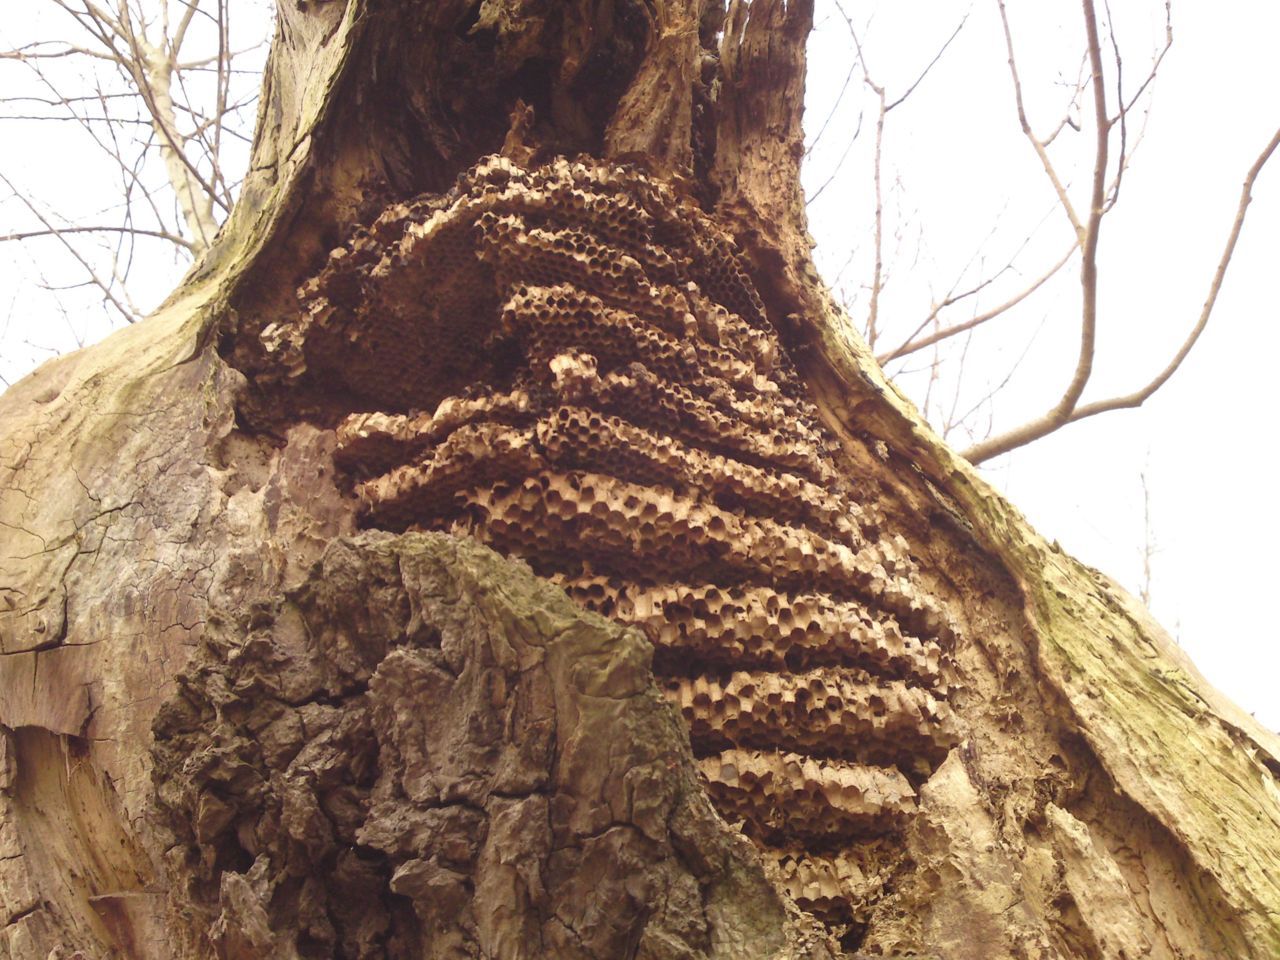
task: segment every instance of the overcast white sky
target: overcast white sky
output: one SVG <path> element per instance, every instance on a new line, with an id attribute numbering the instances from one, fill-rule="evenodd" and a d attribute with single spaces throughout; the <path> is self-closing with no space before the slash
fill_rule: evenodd
<path id="1" fill-rule="evenodd" d="M 1280 162 L 1260 178 L 1243 236 L 1211 325 L 1180 373 L 1140 411 L 1109 414 L 1074 426 L 982 468 L 1045 535 L 1136 591 L 1141 584 L 1144 531 L 1141 473 L 1147 474 L 1154 543 L 1152 609 L 1212 681 L 1271 728 L 1280 728 L 1278 625 L 1265 611 L 1280 571 L 1273 545 L 1280 537 L 1280 506 L 1276 500 L 1273 385 L 1280 346 L 1280 311 L 1274 289 L 1280 271 Z M 1244 0 L 1174 1 L 1175 43 L 1161 70 L 1146 133 L 1101 241 L 1099 360 L 1086 400 L 1130 392 L 1164 366 L 1197 317 L 1231 221 L 1244 173 L 1280 123 L 1280 66 L 1272 42 L 1280 33 L 1280 4 Z M 1064 249 L 1071 236 L 1031 148 L 1018 129 L 996 3 L 912 2 L 843 5 L 860 28 L 872 19 L 863 44 L 874 78 L 894 95 L 911 82 L 969 8 L 967 26 L 911 98 L 888 116 L 885 138 L 887 209 L 902 213 L 904 241 L 881 310 L 896 318 L 924 318 L 931 304 L 997 224 L 983 255 L 996 265 L 1037 226 L 1021 278 L 1009 276 L 1011 290 Z M 995 346 L 1011 361 L 1030 346 L 1022 371 L 994 401 L 997 431 L 1045 409 L 1062 393 L 1074 363 L 1078 342 L 1078 273 L 1073 271 L 992 330 L 993 345 L 974 340 L 967 360 L 975 390 L 1005 374 Z M 810 207 L 820 266 L 832 278 L 859 248 L 840 281 L 856 318 L 865 314 L 872 212 L 869 149 L 854 149 L 841 175 Z M 1082 46 L 1077 3 L 1011 0 L 1009 11 L 1026 80 L 1032 124 L 1046 133 L 1066 92 L 1057 78 L 1074 79 Z M 810 89 L 810 123 L 825 114 L 848 69 L 847 28 L 832 4 L 821 2 Z M 1163 31 L 1163 3 L 1129 0 L 1116 8 L 1129 90 L 1141 76 Z M 828 131 L 807 172 L 810 192 L 825 181 L 848 139 Z M 1083 168 L 1070 183 L 1075 198 L 1088 188 Z M 1084 153 L 1090 149 L 1087 129 L 1076 137 Z M 860 139 L 871 139 L 869 114 Z M 841 128 L 856 128 L 856 111 Z M 993 294 L 978 309 L 1002 302 Z"/>
<path id="2" fill-rule="evenodd" d="M 1280 348 L 1280 309 L 1273 291 L 1280 251 L 1280 160 L 1261 177 L 1239 250 L 1209 329 L 1182 370 L 1144 409 L 1086 421 L 983 468 L 1046 536 L 1136 591 L 1141 584 L 1144 531 L 1141 473 L 1146 473 L 1155 553 L 1151 582 L 1154 612 L 1216 685 L 1273 729 L 1280 728 L 1280 698 L 1275 691 L 1280 627 L 1263 612 L 1280 570 L 1272 544 L 1280 541 L 1280 509 L 1275 498 L 1271 385 Z M 1061 253 L 1071 237 L 1031 149 L 1018 131 L 995 0 L 844 1 L 876 80 L 894 97 L 906 89 L 969 10 L 966 26 L 912 97 L 889 115 L 885 133 L 886 253 L 892 268 L 880 308 L 886 323 L 910 329 L 955 281 L 1003 265 L 1028 237 L 1022 258 L 968 310 L 991 307 Z M 1280 121 L 1280 60 L 1273 55 L 1280 5 L 1252 0 L 1182 0 L 1174 5 L 1175 44 L 1160 73 L 1147 129 L 1101 243 L 1099 353 L 1087 400 L 1131 390 L 1164 365 L 1195 320 L 1228 229 L 1244 172 Z M 1019 374 L 998 394 L 990 411 L 997 431 L 1046 408 L 1065 386 L 1077 351 L 1077 273 L 1070 271 L 969 346 L 959 401 L 965 407 L 1025 352 Z M 861 136 L 849 146 L 861 106 L 861 73 L 856 71 L 806 170 L 811 195 L 839 169 L 810 207 L 819 265 L 845 298 L 856 320 L 865 315 L 871 259 L 873 114 L 864 114 Z M 59 276 L 59 252 L 48 242 L 0 245 L 0 376 L 12 380 L 55 351 L 98 338 L 110 329 L 90 292 L 60 313 L 36 283 Z M 74 211 L 97 212 L 111 206 L 116 180 L 94 168 L 91 150 L 55 125 L 7 122 L 0 132 L 0 173 Z M 1008 0 L 1034 124 L 1043 129 L 1054 123 L 1082 51 L 1077 3 Z M 829 115 L 853 63 L 848 28 L 832 0 L 818 0 L 808 120 L 811 132 Z M 1137 84 L 1163 32 L 1163 2 L 1127 0 L 1116 5 L 1127 82 Z M 137 298 L 156 302 L 181 274 L 184 264 L 155 247 L 143 262 Z M 0 43 L 11 46 L 53 30 L 38 18 L 41 2 L 6 8 Z M 1089 151 L 1088 129 L 1060 140 L 1075 197 L 1087 188 L 1085 173 L 1068 159 Z M 0 236 L 23 226 L 26 214 L 0 195 Z M 10 91 L 17 75 L 0 63 L 0 90 Z M 231 12 L 260 7 L 260 0 L 236 0 Z M 918 396 L 924 379 L 907 376 L 902 382 Z"/>

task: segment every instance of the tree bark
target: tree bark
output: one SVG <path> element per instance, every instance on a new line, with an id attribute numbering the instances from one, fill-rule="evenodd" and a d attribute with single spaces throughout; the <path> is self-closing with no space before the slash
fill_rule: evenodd
<path id="1" fill-rule="evenodd" d="M 1136 601 L 1044 540 L 927 426 L 885 378 L 813 270 L 798 176 L 808 2 L 675 0 L 350 0 L 282 4 L 250 173 L 235 211 L 208 253 L 158 313 L 95 347 L 49 362 L 0 398 L 0 955 L 23 957 L 607 957 L 1270 958 L 1280 954 L 1280 741 L 1212 690 Z M 553 521 L 548 485 L 532 491 L 531 525 L 563 537 L 547 547 L 494 522 L 510 477 L 461 476 L 462 513 L 428 498 L 430 450 L 448 446 L 434 434 L 469 404 L 492 411 L 509 370 L 548 370 L 484 437 L 477 463 L 526 428 L 541 459 L 588 454 L 553 444 L 538 406 L 555 389 L 585 405 L 605 381 L 608 347 L 538 351 L 542 327 L 520 340 L 523 305 L 567 283 L 600 323 L 670 382 L 714 366 L 730 385 L 679 394 L 724 427 L 722 437 L 663 436 L 682 480 L 653 480 L 666 454 L 639 455 L 644 409 L 605 419 L 632 458 L 610 472 L 593 459 L 545 476 L 605 476 L 605 520 Z M 686 587 L 704 602 L 729 574 L 772 618 L 721 623 L 736 652 L 680 646 L 677 603 L 639 603 Z M 676 540 L 609 517 L 655 490 L 685 513 Z M 812 455 L 720 416 L 753 390 L 742 420 L 795 411 L 774 433 L 810 431 Z M 835 703 L 831 736 L 803 738 L 819 706 L 791 715 L 801 675 Z M 851 621 L 839 633 L 783 629 L 778 599 Z M 854 857 L 836 892 L 797 879 L 805 862 Z M 582 278 L 533 276 L 569 237 Z M 630 624 L 647 636 L 580 609 L 546 579 Z M 755 713 L 742 676 L 781 699 Z M 681 616 L 705 633 L 711 615 L 694 603 Z M 587 205 L 539 213 L 563 191 Z M 684 340 L 657 329 L 689 317 Z"/>

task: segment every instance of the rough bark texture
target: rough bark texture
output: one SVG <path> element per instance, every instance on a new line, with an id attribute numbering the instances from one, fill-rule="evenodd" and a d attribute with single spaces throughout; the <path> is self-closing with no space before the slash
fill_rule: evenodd
<path id="1" fill-rule="evenodd" d="M 304 290 L 301 316 L 263 331 L 278 384 L 294 396 L 323 383 L 326 395 L 379 407 L 346 415 L 336 428 L 339 483 L 354 486 L 362 523 L 387 529 L 457 529 L 527 561 L 589 608 L 646 629 L 657 644 L 656 672 L 690 726 L 694 751 L 719 809 L 758 843 L 796 902 L 856 935 L 906 859 L 900 830 L 915 808 L 915 792 L 959 741 L 948 699 L 955 685 L 956 621 L 921 578 L 922 567 L 866 487 L 842 471 L 837 443 L 823 425 L 730 238 L 686 196 L 634 168 L 565 160 L 532 169 L 495 156 L 472 168 L 446 198 L 393 205 L 330 260 Z"/>
<path id="2" fill-rule="evenodd" d="M 718 822 L 701 790 L 677 721 L 653 689 L 649 671 L 651 648 L 639 635 L 579 610 L 561 593 L 479 545 L 437 534 L 367 534 L 334 540 L 305 584 L 275 602 L 242 610 L 238 620 L 211 622 L 173 697 L 157 713 L 154 749 L 158 810 L 177 841 L 167 854 L 171 875 L 187 878 L 186 930 L 207 931 L 217 955 L 242 958 L 307 956 L 732 957 L 760 948 L 768 955 L 826 956 L 816 926 L 791 917 L 752 857 L 750 844 Z"/>
<path id="3" fill-rule="evenodd" d="M 46 364 L 0 400 L 0 957 L 683 957 L 1270 958 L 1280 955 L 1280 741 L 1211 690 L 1142 609 L 1109 581 L 1050 547 L 935 436 L 883 378 L 812 271 L 797 176 L 808 3 L 605 0 L 552 4 L 530 0 L 284 3 L 245 197 L 208 256 L 158 314 L 96 347 Z M 397 465 L 428 472 L 460 421 L 430 407 L 466 386 L 395 371 L 414 321 L 428 348 L 444 322 L 493 323 L 513 294 L 503 284 L 452 314 L 436 309 L 444 261 L 370 258 L 349 303 L 351 354 L 308 352 L 297 288 L 333 269 L 330 250 L 394 245 L 369 222 L 425 223 L 458 198 L 445 192 L 482 157 L 497 153 L 524 172 L 582 153 L 585 167 L 665 190 L 713 235 L 734 238 L 714 255 L 756 294 L 758 305 L 717 301 L 705 276 L 683 292 L 694 324 L 683 344 L 631 336 L 628 361 L 680 383 L 708 362 L 709 298 L 775 345 L 790 398 L 818 439 L 812 456 L 775 465 L 769 452 L 688 451 L 675 470 L 660 456 L 627 460 L 636 485 L 675 496 L 702 488 L 681 522 L 716 511 L 751 535 L 724 540 L 710 519 L 685 554 L 706 587 L 732 567 L 750 589 L 823 593 L 813 638 L 783 636 L 777 619 L 749 627 L 745 600 L 712 641 L 705 593 L 684 630 L 647 553 L 592 535 L 574 540 L 573 557 L 613 558 L 601 589 L 632 591 L 609 614 L 641 625 L 657 643 L 664 675 L 696 684 L 723 712 L 752 697 L 676 641 L 781 651 L 764 671 L 786 684 L 813 655 L 824 670 L 862 661 L 837 714 L 858 719 L 858 690 L 927 687 L 948 713 L 945 749 L 923 765 L 870 755 L 854 721 L 803 757 L 778 754 L 782 719 L 803 732 L 820 711 L 760 711 L 760 740 L 707 745 L 692 698 L 693 744 L 649 672 L 650 645 L 641 635 L 576 608 L 557 587 L 467 539 L 470 531 L 576 586 L 524 539 L 494 537 L 491 510 L 446 533 L 357 532 L 359 526 L 449 526 L 458 520 L 429 497 L 388 521 L 386 490 L 365 485 Z M 784 840 L 820 856 L 874 834 L 886 848 L 884 877 L 842 890 L 840 908 L 815 919 L 795 907 L 831 907 L 767 853 Z M 549 232 L 578 231 L 619 269 L 609 305 L 627 331 L 662 322 L 634 297 L 657 277 L 586 211 Z M 530 333 L 497 366 L 548 370 L 584 404 L 609 361 L 582 348 L 540 354 Z M 817 524 L 893 543 L 900 556 L 876 570 L 803 532 Z M 392 457 L 377 471 L 355 453 L 352 413 L 378 420 Z M 610 428 L 632 457 L 646 448 L 629 415 Z M 381 360 L 355 376 L 370 341 L 399 329 Z M 749 379 L 707 400 L 722 412 L 760 385 Z M 884 639 L 889 615 L 908 622 L 902 647 Z M 531 491 L 530 517 L 546 516 L 546 487 Z M 565 279 L 521 281 L 531 297 Z M 835 769 L 842 753 L 878 774 Z M 762 556 L 766 528 L 784 549 Z M 921 601 L 893 601 L 901 580 Z"/>

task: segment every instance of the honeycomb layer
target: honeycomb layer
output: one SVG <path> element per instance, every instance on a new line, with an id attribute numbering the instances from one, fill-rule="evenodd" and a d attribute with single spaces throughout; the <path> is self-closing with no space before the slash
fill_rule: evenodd
<path id="1" fill-rule="evenodd" d="M 927 686 L 942 693 L 944 687 L 941 668 L 945 654 L 937 640 L 924 641 L 903 632 L 896 620 L 859 602 L 839 602 L 822 593 L 784 594 L 770 587 L 720 586 L 675 583 L 645 588 L 625 584 L 613 577 L 559 578 L 559 584 L 588 609 L 642 626 L 651 640 L 662 648 L 680 652 L 685 660 L 719 666 L 738 664 L 784 671 L 823 665 L 847 665 L 861 667 L 879 675 Z"/>
<path id="2" fill-rule="evenodd" d="M 337 429 L 338 464 L 350 472 L 362 476 L 376 475 L 421 456 L 425 450 L 437 444 L 457 428 L 476 422 L 489 422 L 515 424 L 531 422 L 530 397 L 526 391 L 516 390 L 504 394 L 469 398 L 446 398 L 433 415 L 390 414 L 376 411 L 354 414 L 344 420 Z"/>
<path id="3" fill-rule="evenodd" d="M 751 824 L 754 836 L 800 838 L 819 843 L 840 840 L 852 834 L 872 834 L 886 831 L 915 809 L 913 788 L 896 769 L 851 764 L 837 760 L 817 759 L 793 753 L 732 749 L 699 760 L 699 768 L 709 786 L 711 797 L 728 816 L 737 816 Z"/>
<path id="4" fill-rule="evenodd" d="M 774 747 L 826 757 L 841 757 L 859 763 L 895 765 L 905 773 L 927 776 L 945 757 L 953 743 L 949 707 L 925 689 L 890 680 L 879 680 L 847 668 L 829 668 L 791 674 L 739 671 L 724 679 L 703 676 L 668 679 L 663 688 L 689 726 L 695 752 L 733 744 L 763 748 Z"/>
<path id="5" fill-rule="evenodd" d="M 787 892 L 802 908 L 819 915 L 847 920 L 862 920 L 869 911 L 867 906 L 876 901 L 893 871 L 897 858 L 896 852 L 883 843 L 871 842 L 838 854 L 813 853 L 802 849 L 781 849 L 765 847 L 762 852 L 775 882 Z"/>
<path id="6" fill-rule="evenodd" d="M 760 466 L 800 475 L 827 486 L 837 485 L 838 477 L 831 463 L 819 456 L 823 443 L 799 417 L 796 424 L 787 424 L 783 398 L 750 404 L 727 384 L 702 381 L 712 394 L 710 400 L 680 383 L 663 380 L 639 362 L 601 376 L 587 364 L 573 382 L 572 399 L 602 411 L 617 414 L 691 444 Z"/>
<path id="7" fill-rule="evenodd" d="M 864 914 L 903 855 L 897 837 L 914 810 L 914 787 L 926 779 L 960 738 L 947 703 L 956 635 L 947 615 L 921 586 L 908 543 L 885 529 L 837 463 L 834 448 L 728 235 L 675 187 L 636 168 L 562 159 L 532 170 L 491 157 L 463 176 L 450 194 L 393 205 L 353 237 L 300 292 L 299 317 L 262 334 L 285 384 L 309 385 L 349 402 L 350 415 L 337 427 L 337 459 L 371 527 L 459 529 L 528 562 L 588 607 L 643 629 L 656 643 L 655 670 L 687 724 L 712 801 L 761 846 L 776 879 L 805 907 L 840 920 Z"/>

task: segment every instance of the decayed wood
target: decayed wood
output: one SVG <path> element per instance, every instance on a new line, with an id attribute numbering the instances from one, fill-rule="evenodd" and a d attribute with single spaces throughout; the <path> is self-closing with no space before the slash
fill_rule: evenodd
<path id="1" fill-rule="evenodd" d="M 644 162 L 734 236 L 769 317 L 834 440 L 833 456 L 886 531 L 902 538 L 933 600 L 956 618 L 954 709 L 961 741 L 920 785 L 899 841 L 900 864 L 857 923 L 829 931 L 852 953 L 953 958 L 1274 957 L 1280 950 L 1280 741 L 1213 692 L 1131 597 L 1052 547 L 933 434 L 883 376 L 812 270 L 797 178 L 807 2 L 733 2 L 722 22 L 710 2 L 568 4 L 557 18 L 534 0 L 283 4 L 245 198 L 203 262 L 157 315 L 95 347 L 47 364 L 0 400 L 0 955 L 177 957 L 538 955 L 680 957 L 834 956 L 839 946 L 767 884 L 795 890 L 809 864 L 762 864 L 694 790 L 695 762 L 645 669 L 643 640 L 570 609 L 554 590 L 470 545 L 384 533 L 355 538 L 355 503 L 334 480 L 337 424 L 352 402 L 307 385 L 280 391 L 259 333 L 296 315 L 294 292 L 356 223 L 423 192 L 438 194 L 480 157 L 504 147 L 531 160 L 575 153 Z M 466 807 L 509 845 L 464 850 L 468 828 L 406 835 L 411 820 L 465 781 Z M 410 769 L 444 744 L 469 744 L 476 779 Z M 511 712 L 515 690 L 530 691 L 539 723 L 555 718 L 558 752 Z M 561 884 L 559 847 L 592 854 L 591 889 Z M 648 777 L 644 789 L 609 780 L 604 745 Z M 591 795 L 545 831 L 528 805 Z M 342 883 L 359 887 L 374 906 L 354 917 Z M 868 774 L 809 772 L 814 783 L 867 781 Z M 613 823 L 639 847 L 597 845 Z M 367 726 L 378 746 L 372 759 L 354 746 Z M 782 761 L 743 759 L 743 770 L 783 770 Z M 703 771 L 726 791 L 738 768 Z M 520 769 L 539 787 L 500 789 Z M 414 688 L 427 666 L 438 686 Z M 664 814 L 634 805 L 652 795 Z"/>

